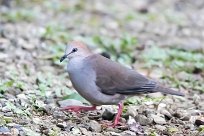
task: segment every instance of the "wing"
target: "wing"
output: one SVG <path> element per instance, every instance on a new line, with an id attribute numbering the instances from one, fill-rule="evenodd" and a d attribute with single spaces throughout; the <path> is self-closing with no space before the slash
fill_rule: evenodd
<path id="1" fill-rule="evenodd" d="M 133 70 L 121 65 L 120 64 L 115 62 L 100 55 L 96 54 L 86 58 L 85 62 L 87 66 L 90 66 L 95 72 L 96 70 L 96 84 L 100 89 L 103 93 L 112 95 L 117 93 L 122 94 L 129 95 L 142 93 L 146 93 L 153 92 L 153 91 L 156 86 L 156 82 L 150 80 Z"/>

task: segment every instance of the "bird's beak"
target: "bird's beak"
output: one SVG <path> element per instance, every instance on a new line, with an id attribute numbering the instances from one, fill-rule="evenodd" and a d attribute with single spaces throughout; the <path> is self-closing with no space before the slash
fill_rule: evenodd
<path id="1" fill-rule="evenodd" d="M 74 52 L 72 51 L 69 53 L 64 55 L 60 58 L 60 62 L 61 62 L 65 59 L 71 54 Z"/>
<path id="2" fill-rule="evenodd" d="M 60 63 L 61 62 L 65 59 L 66 59 L 69 54 L 67 54 L 63 55 L 60 59 Z"/>

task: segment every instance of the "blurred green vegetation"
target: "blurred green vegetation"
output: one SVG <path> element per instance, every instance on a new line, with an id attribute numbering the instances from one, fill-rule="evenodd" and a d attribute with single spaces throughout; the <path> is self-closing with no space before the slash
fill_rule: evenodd
<path id="1" fill-rule="evenodd" d="M 12 10 L 8 12 L 0 12 L 1 20 L 2 21 L 14 22 L 25 21 L 30 22 L 34 20 L 36 18 L 37 14 L 36 12 L 29 9 L 19 9 L 15 10 Z"/>
<path id="2" fill-rule="evenodd" d="M 69 38 L 69 34 L 63 26 L 56 24 L 47 24 L 45 27 L 45 31 L 43 32 L 41 37 L 43 41 L 44 40 L 49 40 L 55 43 L 59 42 L 66 43 Z"/>

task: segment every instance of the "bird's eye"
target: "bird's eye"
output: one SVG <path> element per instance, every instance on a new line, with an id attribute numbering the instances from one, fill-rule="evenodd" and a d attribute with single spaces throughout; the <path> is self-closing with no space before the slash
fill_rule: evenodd
<path id="1" fill-rule="evenodd" d="M 72 52 L 76 52 L 78 49 L 77 48 L 73 48 L 72 51 Z"/>

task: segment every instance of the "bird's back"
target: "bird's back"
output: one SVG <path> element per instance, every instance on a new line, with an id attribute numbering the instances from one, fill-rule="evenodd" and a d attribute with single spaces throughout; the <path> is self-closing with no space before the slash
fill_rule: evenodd
<path id="1" fill-rule="evenodd" d="M 151 93 L 159 91 L 165 93 L 173 94 L 178 95 L 182 95 L 182 94 L 178 92 L 171 89 L 170 90 L 166 89 L 165 91 L 164 87 L 160 87 L 158 83 L 154 81 L 149 79 L 135 71 L 120 64 L 104 57 L 98 54 L 94 54 L 84 59 L 85 66 L 86 65 L 90 67 L 95 71 L 96 75 L 96 85 L 100 88 L 103 93 L 112 95 L 115 94 L 119 93 L 117 94 L 131 95 L 145 93 Z"/>

